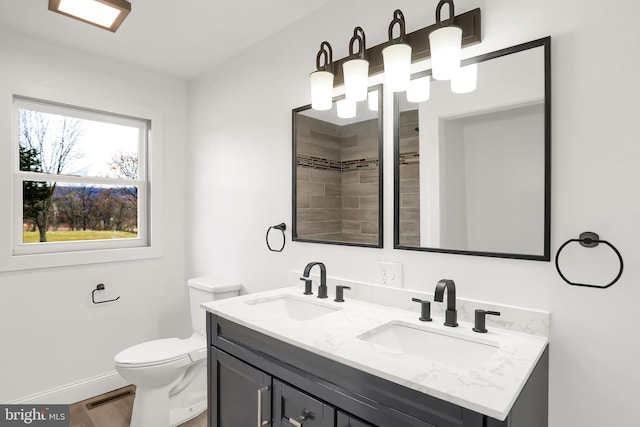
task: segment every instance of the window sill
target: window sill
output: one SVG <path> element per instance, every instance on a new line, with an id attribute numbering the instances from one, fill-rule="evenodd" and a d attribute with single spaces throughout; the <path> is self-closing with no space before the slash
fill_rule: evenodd
<path id="1" fill-rule="evenodd" d="M 81 265 L 105 263 L 131 261 L 158 258 L 162 257 L 162 250 L 158 246 L 146 247 L 123 248 L 113 249 L 89 250 L 78 252 L 63 252 L 40 254 L 18 255 L 0 257 L 0 272 L 33 270 L 38 269 L 62 267 Z"/>

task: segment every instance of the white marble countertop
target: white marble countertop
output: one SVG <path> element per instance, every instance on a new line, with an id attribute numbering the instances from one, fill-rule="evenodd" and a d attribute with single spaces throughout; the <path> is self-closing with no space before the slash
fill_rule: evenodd
<path id="1" fill-rule="evenodd" d="M 418 303 L 414 312 L 373 304 L 345 297 L 346 301 L 341 303 L 333 302 L 333 294 L 326 299 L 319 299 L 314 295 L 305 297 L 299 287 L 289 287 L 201 304 L 203 308 L 221 317 L 303 349 L 396 383 L 500 420 L 505 419 L 549 341 L 546 337 L 504 330 L 488 326 L 489 333 L 481 334 L 472 331 L 472 324 L 459 321 L 458 328 L 445 327 L 441 318 L 433 316 L 433 322 L 422 322 L 418 320 Z M 499 347 L 485 362 L 468 367 L 455 366 L 428 359 L 428 354 L 423 357 L 364 341 L 358 337 L 390 322 L 396 322 L 433 332 Z M 308 302 L 335 307 L 340 309 L 313 319 L 301 321 L 291 320 L 286 314 L 266 311 L 250 303 L 283 295 L 290 295 Z M 465 356 L 473 360 L 473 353 Z"/>

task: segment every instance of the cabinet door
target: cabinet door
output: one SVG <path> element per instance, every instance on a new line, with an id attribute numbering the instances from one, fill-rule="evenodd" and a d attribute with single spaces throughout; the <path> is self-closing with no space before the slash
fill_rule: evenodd
<path id="1" fill-rule="evenodd" d="M 211 384 L 210 388 L 212 392 L 209 417 L 210 427 L 244 427 L 260 425 L 269 425 L 271 420 L 271 376 L 219 350 L 212 348 L 210 366 Z"/>
<path id="2" fill-rule="evenodd" d="M 365 422 L 347 414 L 343 412 L 339 411 L 337 415 L 337 422 L 336 427 L 376 427 L 371 424 Z"/>
<path id="3" fill-rule="evenodd" d="M 279 427 L 334 427 L 336 410 L 332 407 L 274 378 L 273 383 L 273 416 L 274 426 Z"/>

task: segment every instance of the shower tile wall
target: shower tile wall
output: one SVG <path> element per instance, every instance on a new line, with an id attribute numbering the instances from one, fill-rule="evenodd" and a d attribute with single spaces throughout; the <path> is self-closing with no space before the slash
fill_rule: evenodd
<path id="1" fill-rule="evenodd" d="M 361 243 L 374 244 L 378 242 L 378 196 L 379 192 L 378 177 L 378 148 L 379 144 L 378 127 L 378 119 L 373 119 L 341 127 L 342 193 L 342 234 L 345 241 Z"/>
<path id="2" fill-rule="evenodd" d="M 297 231 L 300 238 L 361 243 L 378 243 L 378 147 L 377 120 L 341 126 L 299 115 L 297 119 Z"/>
<path id="3" fill-rule="evenodd" d="M 400 229 L 399 244 L 407 246 L 420 246 L 420 214 L 419 173 L 419 143 L 418 120 L 418 110 L 414 110 L 400 113 L 400 206 L 399 210 L 400 222 Z"/>
<path id="4" fill-rule="evenodd" d="M 296 161 L 297 165 L 297 232 L 299 237 L 304 238 L 324 240 L 341 240 L 342 232 L 341 216 L 342 202 L 340 148 L 340 130 L 338 126 L 322 121 L 304 116 L 298 114 L 296 127 L 297 155 Z"/>

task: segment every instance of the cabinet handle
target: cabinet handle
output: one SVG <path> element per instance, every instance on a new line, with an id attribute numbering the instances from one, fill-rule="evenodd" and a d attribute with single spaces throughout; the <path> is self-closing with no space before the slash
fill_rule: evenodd
<path id="1" fill-rule="evenodd" d="M 303 427 L 303 422 L 308 418 L 312 418 L 311 413 L 310 411 L 304 410 L 302 415 L 296 419 L 290 418 L 288 419 L 289 423 L 293 424 L 296 427 Z"/>
<path id="2" fill-rule="evenodd" d="M 258 405 L 257 409 L 258 417 L 257 421 L 258 421 L 257 425 L 258 427 L 262 427 L 268 425 L 270 422 L 267 420 L 263 420 L 263 409 L 262 407 L 263 395 L 271 389 L 267 386 L 261 388 L 257 390 L 258 396 Z"/>

